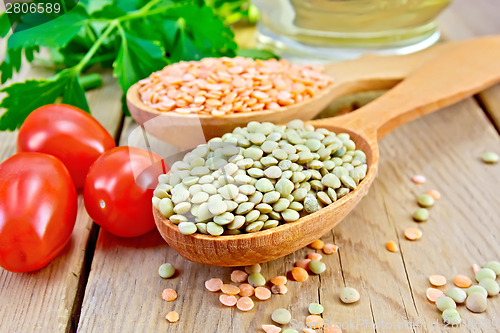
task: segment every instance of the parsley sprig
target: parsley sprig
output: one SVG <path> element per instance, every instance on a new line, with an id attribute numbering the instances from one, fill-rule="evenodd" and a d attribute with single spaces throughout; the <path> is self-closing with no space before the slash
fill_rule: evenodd
<path id="1" fill-rule="evenodd" d="M 5 111 L 0 117 L 0 130 L 14 130 L 20 126 L 31 111 L 40 106 L 58 101 L 77 106 L 89 112 L 81 76 L 92 66 L 98 64 L 103 68 L 112 67 L 113 72 L 124 92 L 134 83 L 170 63 L 182 60 L 195 60 L 210 56 L 235 56 L 237 48 L 232 31 L 224 22 L 224 18 L 214 14 L 213 8 L 201 0 L 81 0 L 68 12 L 45 23 L 36 26 L 36 20 L 28 14 L 18 18 L 18 23 L 26 28 L 9 35 L 4 59 L 0 66 L 1 84 L 11 78 L 15 72 L 20 70 L 23 56 L 31 63 L 42 46 L 49 48 L 52 62 L 58 72 L 54 76 L 40 80 L 30 80 L 5 87 L 0 91 L 6 94 L 0 105 Z M 0 15 L 0 36 L 5 37 L 9 34 L 9 23 L 5 13 Z M 125 113 L 127 108 L 123 102 Z"/>

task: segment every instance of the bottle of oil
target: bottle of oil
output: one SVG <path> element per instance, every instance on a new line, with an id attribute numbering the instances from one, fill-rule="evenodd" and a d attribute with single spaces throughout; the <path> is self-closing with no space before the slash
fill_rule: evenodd
<path id="1" fill-rule="evenodd" d="M 411 53 L 432 45 L 440 38 L 434 20 L 443 9 L 449 4 L 451 0 L 263 0 L 253 0 L 262 14 L 258 29 L 258 44 L 280 54 L 303 56 L 327 60 L 353 58 L 366 51 L 379 51 L 383 53 Z"/>

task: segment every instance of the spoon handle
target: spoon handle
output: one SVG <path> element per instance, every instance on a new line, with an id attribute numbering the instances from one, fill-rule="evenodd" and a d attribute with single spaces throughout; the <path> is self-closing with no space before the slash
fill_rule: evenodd
<path id="1" fill-rule="evenodd" d="M 379 98 L 356 111 L 346 115 L 333 118 L 314 121 L 314 126 L 325 124 L 347 128 L 370 136 L 376 134 L 376 138 L 380 139 L 388 133 L 399 126 L 420 117 L 466 98 L 500 81 L 500 35 L 473 40 L 466 43 L 457 45 L 444 54 L 423 65 L 407 78 Z"/>

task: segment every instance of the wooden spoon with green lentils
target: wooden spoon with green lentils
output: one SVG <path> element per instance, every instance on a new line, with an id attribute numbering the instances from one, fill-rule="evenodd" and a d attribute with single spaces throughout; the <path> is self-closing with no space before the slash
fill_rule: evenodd
<path id="1" fill-rule="evenodd" d="M 297 119 L 283 126 L 278 126 L 271 123 L 250 122 L 247 127 L 239 128 L 218 138 L 214 138 L 185 155 L 183 160 L 173 163 L 170 173 L 159 176 L 159 184 L 154 192 L 153 205 L 161 214 L 179 227 L 180 232 L 187 235 L 197 233 L 216 236 L 258 232 L 286 223 L 293 222 L 330 204 L 354 190 L 367 173 L 366 154 L 358 149 L 347 133 L 337 134 L 322 128 L 317 129 Z"/>

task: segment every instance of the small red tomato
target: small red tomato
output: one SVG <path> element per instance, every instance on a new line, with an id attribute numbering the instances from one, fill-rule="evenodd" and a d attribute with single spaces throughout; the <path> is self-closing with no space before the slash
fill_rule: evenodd
<path id="1" fill-rule="evenodd" d="M 155 227 L 151 203 L 154 189 L 158 182 L 158 176 L 164 173 L 163 161 L 159 155 L 145 150 L 133 147 L 116 147 L 103 154 L 91 167 L 87 176 L 84 188 L 84 201 L 87 212 L 94 221 L 112 234 L 122 237 L 135 237 L 146 233 Z"/>
<path id="2" fill-rule="evenodd" d="M 40 152 L 55 156 L 64 163 L 74 181 L 76 188 L 82 188 L 89 168 L 101 154 L 115 146 L 114 140 L 104 127 L 90 115 L 82 110 L 71 105 L 59 104 L 49 104 L 34 110 L 26 119 L 20 129 L 17 144 L 17 152 Z"/>
<path id="3" fill-rule="evenodd" d="M 62 162 L 52 156 L 39 153 L 19 153 L 4 161 L 0 166 L 0 266 L 12 272 L 24 272 L 36 270 L 48 264 L 64 247 L 70 238 L 75 223 L 77 211 L 77 194 L 70 175 Z"/>

